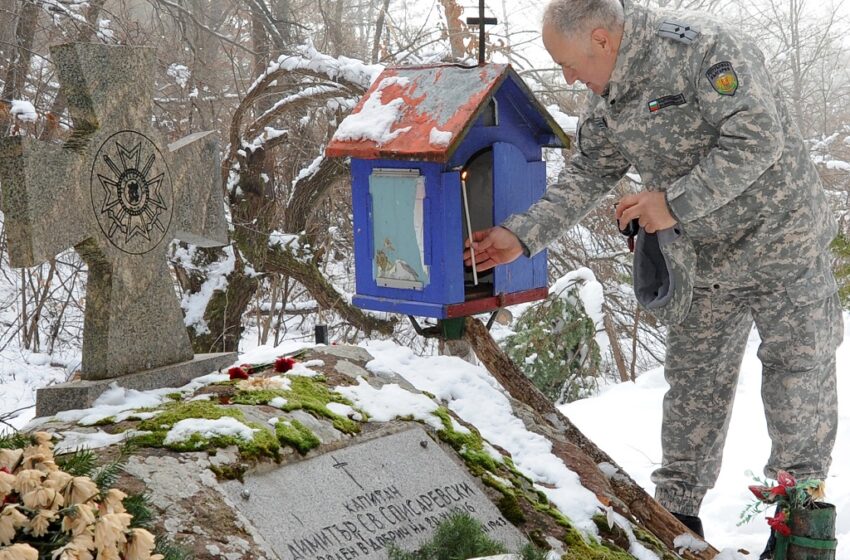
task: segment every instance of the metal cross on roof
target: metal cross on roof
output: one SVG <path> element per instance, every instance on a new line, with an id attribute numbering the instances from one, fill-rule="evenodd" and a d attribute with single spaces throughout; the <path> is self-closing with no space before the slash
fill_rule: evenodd
<path id="1" fill-rule="evenodd" d="M 467 25 L 479 25 L 479 64 L 485 64 L 485 31 L 486 25 L 496 25 L 499 21 L 495 18 L 491 18 L 485 17 L 485 0 L 479 0 L 479 17 L 475 18 L 476 17 L 467 18 Z"/>

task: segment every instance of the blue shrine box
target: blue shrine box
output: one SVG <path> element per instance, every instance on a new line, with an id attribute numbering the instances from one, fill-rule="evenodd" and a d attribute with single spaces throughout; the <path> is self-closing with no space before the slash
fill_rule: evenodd
<path id="1" fill-rule="evenodd" d="M 523 212 L 543 195 L 546 187 L 546 166 L 542 156 L 542 147 L 569 147 L 569 138 L 509 65 L 486 64 L 475 67 L 448 65 L 389 68 L 381 74 L 351 114 L 341 124 L 325 153 L 330 157 L 351 157 L 356 279 L 355 305 L 365 309 L 445 319 L 492 311 L 507 305 L 541 299 L 548 295 L 546 252 L 478 274 L 477 283 L 471 269 L 465 270 L 462 257 L 469 224 L 473 232 L 497 225 L 513 213 Z"/>

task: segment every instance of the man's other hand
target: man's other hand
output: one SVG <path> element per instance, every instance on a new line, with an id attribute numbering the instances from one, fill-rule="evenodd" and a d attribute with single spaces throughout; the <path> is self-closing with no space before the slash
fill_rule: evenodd
<path id="1" fill-rule="evenodd" d="M 476 271 L 481 272 L 491 269 L 497 265 L 509 263 L 515 260 L 523 253 L 522 246 L 516 235 L 502 227 L 499 226 L 474 232 L 472 247 L 475 253 Z M 472 266 L 472 258 L 470 248 L 470 240 L 465 241 L 464 262 L 465 266 Z"/>
<path id="2" fill-rule="evenodd" d="M 631 220 L 636 218 L 647 233 L 652 233 L 672 227 L 678 223 L 668 209 L 664 192 L 657 191 L 653 192 L 648 191 L 623 197 L 617 205 L 615 214 L 621 230 L 627 226 Z"/>

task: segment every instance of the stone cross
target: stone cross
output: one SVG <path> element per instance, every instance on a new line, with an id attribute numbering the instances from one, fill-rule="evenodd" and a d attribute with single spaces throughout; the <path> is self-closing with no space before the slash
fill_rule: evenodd
<path id="1" fill-rule="evenodd" d="M 62 145 L 25 137 L 0 138 L 0 182 L 11 265 L 24 268 L 42 263 L 73 246 L 89 266 L 83 340 L 82 379 L 103 380 L 190 360 L 194 357 L 165 255 L 172 240 L 178 239 L 206 247 L 223 246 L 228 240 L 220 173 L 218 142 L 212 133 L 197 133 L 168 145 L 152 123 L 153 72 L 156 50 L 149 48 L 87 44 L 67 44 L 50 49 L 74 125 L 71 138 Z"/>

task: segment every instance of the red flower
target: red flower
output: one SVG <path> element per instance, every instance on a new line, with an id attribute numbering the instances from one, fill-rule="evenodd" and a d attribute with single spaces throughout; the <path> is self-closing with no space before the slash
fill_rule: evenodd
<path id="1" fill-rule="evenodd" d="M 767 520 L 769 526 L 778 533 L 785 537 L 791 536 L 791 528 L 786 524 L 787 517 L 784 511 L 779 511 L 775 517 L 768 517 Z"/>
<path id="2" fill-rule="evenodd" d="M 274 363 L 274 370 L 279 373 L 284 373 L 288 371 L 292 370 L 296 362 L 291 358 L 281 357 L 276 359 Z"/>
<path id="3" fill-rule="evenodd" d="M 795 479 L 792 475 L 785 471 L 779 470 L 777 473 L 777 482 L 782 486 L 788 488 L 793 488 L 797 483 Z"/>
<path id="4" fill-rule="evenodd" d="M 239 367 L 245 371 L 248 375 L 255 373 L 252 365 L 250 364 L 243 364 L 239 366 Z"/>
<path id="5" fill-rule="evenodd" d="M 759 500 L 766 503 L 773 503 L 775 500 L 775 495 L 772 491 L 773 489 L 765 486 L 759 485 L 752 485 L 748 487 L 750 490 L 756 497 Z"/>
<path id="6" fill-rule="evenodd" d="M 231 367 L 228 371 L 229 377 L 231 380 L 238 379 L 248 379 L 250 371 L 246 370 L 244 366 L 237 367 Z"/>
<path id="7" fill-rule="evenodd" d="M 770 494 L 774 496 L 787 496 L 787 489 L 785 486 L 779 485 L 781 486 L 777 486 L 770 489 Z"/>

